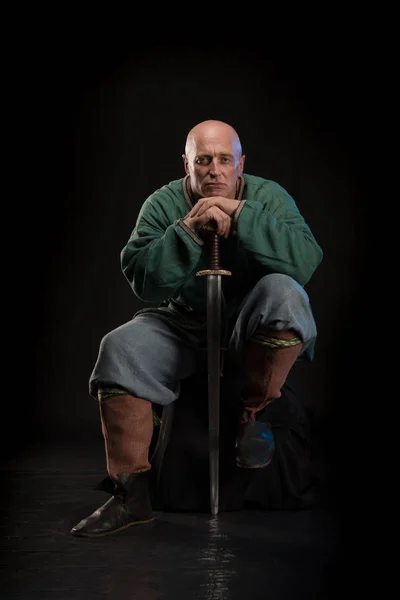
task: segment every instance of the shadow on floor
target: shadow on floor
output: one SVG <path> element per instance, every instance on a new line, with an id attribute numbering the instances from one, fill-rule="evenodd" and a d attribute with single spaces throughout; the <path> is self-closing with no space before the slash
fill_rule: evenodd
<path id="1" fill-rule="evenodd" d="M 5 600 L 99 600 L 107 598 L 122 600 L 187 600 L 242 599 L 306 600 L 340 598 L 342 591 L 336 595 L 340 565 L 340 542 L 336 518 L 332 512 L 322 507 L 299 511 L 281 511 L 241 510 L 222 513 L 215 517 L 205 513 L 155 511 L 156 520 L 149 524 L 133 527 L 114 535 L 97 539 L 76 538 L 69 535 L 70 528 L 104 502 L 109 496 L 93 489 L 104 474 L 103 449 L 100 440 L 98 446 L 82 447 L 61 444 L 48 447 L 34 447 L 9 461 L 1 473 L 3 489 L 1 508 L 3 522 L 1 598 Z"/>

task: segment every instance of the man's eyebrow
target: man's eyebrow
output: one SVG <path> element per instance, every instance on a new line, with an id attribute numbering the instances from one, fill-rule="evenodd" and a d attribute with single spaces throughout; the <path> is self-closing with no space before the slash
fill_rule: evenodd
<path id="1" fill-rule="evenodd" d="M 213 155 L 211 154 L 204 153 L 200 153 L 196 155 L 197 158 L 202 157 L 212 158 Z M 218 156 L 222 156 L 233 157 L 233 154 L 226 152 L 221 152 L 216 155 Z"/>

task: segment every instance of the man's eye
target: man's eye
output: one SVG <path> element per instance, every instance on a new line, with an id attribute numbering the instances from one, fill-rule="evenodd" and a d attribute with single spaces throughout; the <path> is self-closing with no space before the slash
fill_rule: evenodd
<path id="1" fill-rule="evenodd" d="M 195 159 L 195 163 L 201 165 L 206 165 L 210 163 L 210 159 L 207 157 L 199 157 Z"/>

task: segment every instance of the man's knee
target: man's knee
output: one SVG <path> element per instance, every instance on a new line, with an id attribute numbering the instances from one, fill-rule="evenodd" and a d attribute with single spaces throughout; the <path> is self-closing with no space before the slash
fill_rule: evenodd
<path id="1" fill-rule="evenodd" d="M 273 273 L 260 278 L 254 289 L 257 293 L 259 297 L 263 296 L 266 298 L 274 298 L 281 301 L 290 297 L 295 298 L 300 296 L 305 297 L 307 296 L 303 288 L 298 282 L 288 275 L 277 273 Z"/>
<path id="2" fill-rule="evenodd" d="M 121 344 L 121 332 L 117 330 L 111 330 L 103 336 L 104 337 L 100 340 L 99 351 L 100 349 L 100 354 L 105 355 L 110 355 L 114 354 L 115 349 Z"/>

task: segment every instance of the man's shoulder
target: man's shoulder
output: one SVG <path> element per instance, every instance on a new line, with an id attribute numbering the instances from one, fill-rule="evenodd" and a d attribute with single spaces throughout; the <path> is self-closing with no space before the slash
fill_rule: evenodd
<path id="1" fill-rule="evenodd" d="M 180 205 L 184 199 L 183 184 L 183 178 L 173 180 L 153 190 L 145 200 L 143 203 L 141 212 L 154 209 L 157 209 L 161 206 L 172 206 L 175 204 Z"/>
<path id="2" fill-rule="evenodd" d="M 137 224 L 143 220 L 150 222 L 160 222 L 160 218 L 163 220 L 163 224 L 167 226 L 170 222 L 180 217 L 185 208 L 185 198 L 183 190 L 183 177 L 172 181 L 156 188 L 149 194 L 143 202 L 140 208 L 137 219 Z"/>
<path id="3" fill-rule="evenodd" d="M 246 183 L 245 196 L 246 200 L 255 201 L 268 206 L 270 210 L 274 211 L 289 210 L 298 210 L 294 199 L 290 193 L 280 184 L 273 180 L 253 175 L 243 174 Z"/>
<path id="4" fill-rule="evenodd" d="M 171 181 L 161 186 L 154 191 L 150 196 L 159 195 L 164 195 L 183 196 L 183 184 L 184 178 L 180 178 Z"/>
<path id="5" fill-rule="evenodd" d="M 269 192 L 284 191 L 284 188 L 280 184 L 273 180 L 263 177 L 245 173 L 243 173 L 243 177 L 246 184 L 249 190 L 254 193 L 261 192 Z"/>

